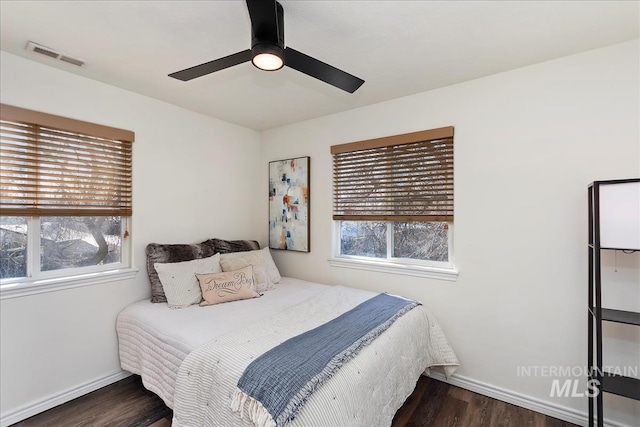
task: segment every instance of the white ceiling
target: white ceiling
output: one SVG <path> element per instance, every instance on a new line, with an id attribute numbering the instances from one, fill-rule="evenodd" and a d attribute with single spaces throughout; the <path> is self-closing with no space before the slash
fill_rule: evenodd
<path id="1" fill-rule="evenodd" d="M 640 3 L 636 1 L 472 1 L 303 1 L 281 0 L 285 13 L 285 37 L 287 45 L 364 79 L 365 83 L 356 93 L 350 94 L 286 67 L 276 72 L 262 72 L 247 63 L 184 83 L 166 76 L 170 73 L 250 48 L 250 21 L 244 0 L 230 1 L 1 1 L 0 6 L 0 49 L 253 129 L 262 130 L 457 83 L 564 56 L 637 38 L 640 30 Z M 86 67 L 79 68 L 24 50 L 29 40 L 87 61 Z"/>

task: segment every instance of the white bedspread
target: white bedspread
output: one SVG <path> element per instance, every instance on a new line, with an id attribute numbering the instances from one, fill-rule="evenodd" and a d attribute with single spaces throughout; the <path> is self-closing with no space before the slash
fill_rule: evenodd
<path id="1" fill-rule="evenodd" d="M 361 351 L 357 357 L 347 363 L 330 379 L 312 394 L 297 416 L 289 425 L 293 427 L 320 426 L 389 426 L 396 412 L 413 390 L 421 373 L 433 366 L 444 366 L 451 372 L 459 363 L 437 323 L 423 306 L 419 306 L 402 316 L 384 333 Z M 180 367 L 176 386 L 173 425 L 179 427 L 230 426 L 252 426 L 251 422 L 230 410 L 230 401 L 240 375 L 254 358 L 289 338 L 314 328 L 336 317 L 375 295 L 370 292 L 335 286 L 264 321 L 221 335 L 202 345 L 188 355 Z"/>
<path id="2" fill-rule="evenodd" d="M 316 295 L 328 286 L 291 278 L 283 277 L 276 289 L 266 292 L 261 298 L 203 307 L 195 305 L 182 309 L 169 309 L 167 304 L 159 303 L 155 304 L 147 300 L 135 303 L 122 310 L 117 319 L 117 331 L 119 343 L 119 352 L 122 369 L 140 375 L 146 388 L 161 397 L 168 407 L 173 408 L 175 382 L 179 368 L 183 360 L 192 350 L 216 337 L 267 319 L 299 303 Z"/>

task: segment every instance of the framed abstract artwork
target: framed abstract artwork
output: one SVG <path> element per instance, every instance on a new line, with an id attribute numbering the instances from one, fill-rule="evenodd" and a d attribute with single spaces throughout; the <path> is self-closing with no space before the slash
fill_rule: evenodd
<path id="1" fill-rule="evenodd" d="M 309 156 L 269 162 L 269 248 L 275 249 L 304 252 L 310 252 L 309 240 L 310 184 L 310 158 Z"/>

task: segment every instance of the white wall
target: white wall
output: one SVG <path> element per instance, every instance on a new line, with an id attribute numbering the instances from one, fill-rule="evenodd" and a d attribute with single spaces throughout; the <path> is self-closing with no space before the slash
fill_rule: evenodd
<path id="1" fill-rule="evenodd" d="M 575 411 L 587 411 L 585 398 L 550 399 L 550 378 L 518 378 L 517 366 L 586 366 L 586 187 L 592 180 L 640 176 L 639 42 L 630 42 L 384 103 L 258 133 L 2 52 L 0 58 L 0 100 L 4 103 L 136 131 L 134 154 L 134 263 L 140 270 L 136 279 L 0 301 L 1 411 L 3 415 L 119 371 L 114 317 L 126 304 L 149 296 L 143 249 L 148 242 L 196 242 L 210 237 L 259 239 L 266 244 L 267 203 L 257 205 L 259 210 L 245 209 L 264 193 L 268 161 L 304 155 L 311 155 L 312 239 L 310 254 L 274 252 L 275 259 L 284 274 L 317 281 L 399 293 L 422 300 L 437 315 L 463 364 L 458 376 L 483 385 Z M 450 125 L 455 126 L 455 261 L 461 275 L 455 283 L 330 267 L 331 193 L 330 145 Z M 639 310 L 640 256 L 606 256 L 605 276 L 616 283 L 615 291 L 604 298 L 622 308 Z M 607 415 L 633 426 L 640 417 L 638 405 L 624 399 L 607 396 Z M 612 347 L 628 351 L 636 349 L 624 340 L 640 338 L 634 329 L 607 328 Z"/>
<path id="2" fill-rule="evenodd" d="M 421 300 L 436 314 L 463 364 L 457 375 L 471 383 L 575 414 L 586 412 L 587 398 L 550 398 L 552 377 L 523 378 L 516 375 L 518 366 L 586 367 L 587 356 L 587 186 L 593 180 L 640 177 L 639 41 L 633 41 L 371 106 L 357 109 L 262 132 L 261 163 L 295 156 L 311 156 L 311 250 L 310 254 L 274 252 L 274 257 L 284 275 L 323 282 L 397 293 Z M 457 283 L 332 267 L 326 261 L 331 255 L 331 145 L 451 125 L 455 126 L 455 263 L 460 272 Z M 613 272 L 613 256 L 606 256 L 605 276 L 618 284 L 607 288 L 609 301 L 617 301 L 620 308 L 640 310 L 640 256 L 617 253 L 619 272 Z M 606 418 L 637 426 L 640 416 L 639 403 L 607 394 Z M 612 345 L 627 349 L 624 365 L 639 365 L 637 329 L 607 329 Z M 626 337 L 637 340 L 630 346 L 622 343 Z M 260 216 L 267 218 L 266 206 Z"/>
<path id="3" fill-rule="evenodd" d="M 264 169 L 259 158 L 259 133 L 179 108 L 168 104 L 2 52 L 0 59 L 0 96 L 3 103 L 134 131 L 136 135 L 133 154 L 133 215 L 132 234 L 135 266 L 140 269 L 135 279 L 0 301 L 0 344 L 1 412 L 3 416 L 119 371 L 115 320 L 119 311 L 127 305 L 150 295 L 143 248 L 149 243 L 195 243 L 214 237 L 239 239 L 257 237 L 263 223 L 248 207 L 254 204 L 261 177 L 257 171 Z"/>

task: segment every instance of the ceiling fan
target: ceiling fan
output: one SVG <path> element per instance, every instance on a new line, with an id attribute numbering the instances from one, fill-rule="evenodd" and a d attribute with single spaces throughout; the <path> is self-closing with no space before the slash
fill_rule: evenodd
<path id="1" fill-rule="evenodd" d="M 274 0 L 246 0 L 251 22 L 251 48 L 225 57 L 169 74 L 169 76 L 183 81 L 191 80 L 232 66 L 251 61 L 255 67 L 267 71 L 276 71 L 285 65 L 303 73 L 351 93 L 355 92 L 365 81 L 332 66 L 284 45 L 284 14 L 282 5 Z"/>

